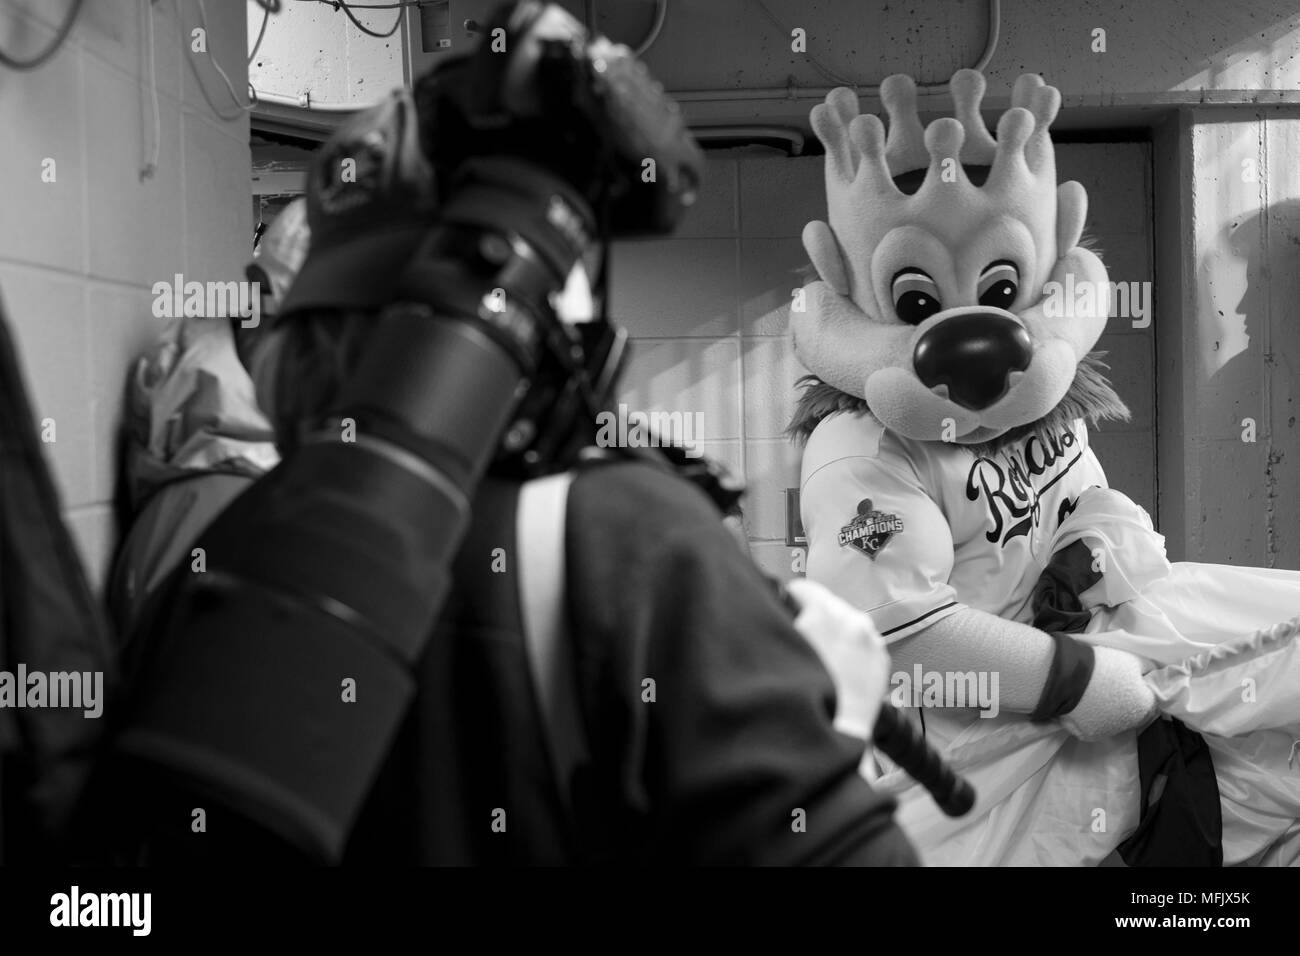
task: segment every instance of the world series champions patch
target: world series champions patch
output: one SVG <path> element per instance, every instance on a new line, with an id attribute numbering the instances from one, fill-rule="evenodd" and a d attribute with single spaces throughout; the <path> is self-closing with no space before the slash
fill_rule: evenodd
<path id="1" fill-rule="evenodd" d="M 840 529 L 838 539 L 840 546 L 850 546 L 857 549 L 874 561 L 878 554 L 895 535 L 903 531 L 903 521 L 896 515 L 873 509 L 872 499 L 866 498 L 859 502 L 856 515 L 851 522 Z"/>

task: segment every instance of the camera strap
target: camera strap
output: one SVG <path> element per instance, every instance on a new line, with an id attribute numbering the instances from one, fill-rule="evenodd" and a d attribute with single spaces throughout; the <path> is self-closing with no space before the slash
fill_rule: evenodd
<path id="1" fill-rule="evenodd" d="M 575 475 L 570 471 L 526 482 L 520 488 L 516 513 L 520 610 L 528 661 L 562 807 L 573 820 L 573 779 L 575 771 L 590 757 L 578 700 L 573 645 L 566 608 L 566 559 L 564 535 L 568 494 Z"/>

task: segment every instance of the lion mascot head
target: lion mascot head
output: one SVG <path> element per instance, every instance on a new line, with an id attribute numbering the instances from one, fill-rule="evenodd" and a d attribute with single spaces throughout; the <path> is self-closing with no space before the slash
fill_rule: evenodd
<path id="1" fill-rule="evenodd" d="M 1054 149 L 1048 131 L 1060 105 L 1060 93 L 1036 75 L 1021 76 L 993 137 L 980 116 L 985 80 L 979 72 L 962 69 L 949 83 L 955 114 L 921 125 L 914 81 L 903 75 L 890 76 L 879 87 L 890 129 L 875 116 L 860 114 L 853 90 L 837 88 L 810 112 L 813 130 L 824 145 L 828 222 L 813 221 L 803 231 L 804 244 L 818 278 L 804 289 L 803 310 L 791 309 L 791 323 L 796 355 L 809 372 L 789 431 L 804 440 L 821 419 L 838 410 L 869 411 L 886 428 L 911 439 L 990 447 L 1082 417 L 1091 421 L 1127 417 L 1129 412 L 1102 375 L 1101 353 L 1092 352 L 1108 318 L 1108 271 L 1083 238 L 1088 196 L 1079 182 L 1057 184 Z"/>

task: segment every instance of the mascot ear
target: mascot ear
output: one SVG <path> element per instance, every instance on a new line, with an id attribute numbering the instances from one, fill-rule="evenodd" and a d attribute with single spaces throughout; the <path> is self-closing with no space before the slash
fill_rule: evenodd
<path id="1" fill-rule="evenodd" d="M 1083 231 L 1087 210 L 1087 196 L 1084 187 L 1076 181 L 1070 181 L 1059 185 L 1057 192 L 1057 257 L 1062 257 L 1078 245 Z"/>
<path id="2" fill-rule="evenodd" d="M 805 226 L 802 235 L 804 247 L 820 279 L 842 296 L 850 296 L 849 283 L 847 270 L 839 244 L 828 224 L 821 221 L 812 221 Z"/>

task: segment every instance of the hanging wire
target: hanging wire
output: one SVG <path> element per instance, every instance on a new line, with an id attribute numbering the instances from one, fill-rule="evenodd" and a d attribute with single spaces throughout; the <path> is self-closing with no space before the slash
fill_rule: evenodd
<path id="1" fill-rule="evenodd" d="M 225 84 L 231 99 L 240 111 L 235 113 L 223 112 L 214 102 L 202 80 L 192 56 L 185 57 L 196 79 L 197 84 L 205 100 L 216 116 L 224 121 L 232 121 L 239 118 L 244 113 L 251 111 L 258 103 L 250 88 L 250 100 L 248 104 L 243 103 L 236 92 L 228 74 L 216 59 L 210 46 L 211 32 L 208 25 L 204 0 L 198 0 L 199 13 L 205 36 L 205 51 L 210 62 Z"/>
<path id="2" fill-rule="evenodd" d="M 73 0 L 73 4 L 51 43 L 45 50 L 33 57 L 26 59 L 19 59 L 0 50 L 0 65 L 19 71 L 30 71 L 38 68 L 54 56 L 67 39 L 83 5 L 84 0 Z"/>
<path id="3" fill-rule="evenodd" d="M 155 37 L 153 6 L 152 0 L 145 0 L 148 29 L 148 54 L 149 84 L 152 106 L 153 132 L 153 143 L 151 157 L 141 170 L 139 177 L 142 182 L 154 176 L 158 169 L 161 146 L 161 122 L 156 74 Z"/>
<path id="4" fill-rule="evenodd" d="M 348 6 L 355 10 L 366 9 L 395 9 L 407 7 L 419 7 L 429 0 L 396 0 L 396 2 L 378 3 L 357 3 L 350 0 L 315 0 L 315 2 L 324 3 L 333 7 L 337 10 L 344 6 Z"/>
<path id="5" fill-rule="evenodd" d="M 263 7 L 264 12 L 260 28 L 255 42 L 248 56 L 247 62 L 251 64 L 256 56 L 264 38 L 270 16 L 272 11 L 269 7 Z"/>
<path id="6" fill-rule="evenodd" d="M 635 54 L 639 57 L 643 56 L 656 41 L 660 35 L 667 15 L 667 0 L 655 0 L 655 13 L 652 25 L 647 35 L 635 49 Z"/>
<path id="7" fill-rule="evenodd" d="M 352 11 L 352 6 L 363 7 L 340 0 L 316 0 L 316 2 L 323 3 L 332 7 L 337 11 L 341 9 L 359 31 L 376 38 L 387 38 L 393 36 L 401 25 L 404 14 L 403 8 L 415 4 L 409 3 L 397 3 L 385 5 L 389 8 L 397 8 L 398 12 L 392 27 L 385 33 L 376 32 L 361 22 Z M 381 6 L 373 6 L 372 9 L 377 9 Z"/>

